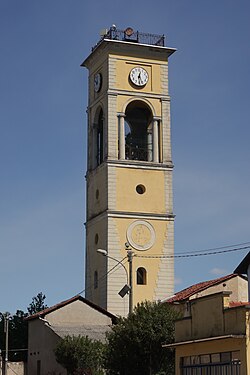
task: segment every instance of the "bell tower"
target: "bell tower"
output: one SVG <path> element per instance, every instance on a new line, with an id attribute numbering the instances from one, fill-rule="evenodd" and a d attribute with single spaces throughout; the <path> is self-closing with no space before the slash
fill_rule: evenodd
<path id="1" fill-rule="evenodd" d="M 125 31 L 112 27 L 93 48 L 91 53 L 81 65 L 89 69 L 88 135 L 87 202 L 86 237 L 86 298 L 115 314 L 123 316 L 128 314 L 129 298 L 127 293 L 122 299 L 118 292 L 129 282 L 128 277 L 132 276 L 133 305 L 145 300 L 159 300 L 173 294 L 174 286 L 174 224 L 172 186 L 172 173 L 173 167 L 171 153 L 170 120 L 170 99 L 168 89 L 168 59 L 176 50 L 164 46 L 164 36 L 139 33 L 128 27 Z M 128 267 L 127 248 L 132 251 L 132 269 Z M 103 257 L 97 249 L 102 249 Z"/>

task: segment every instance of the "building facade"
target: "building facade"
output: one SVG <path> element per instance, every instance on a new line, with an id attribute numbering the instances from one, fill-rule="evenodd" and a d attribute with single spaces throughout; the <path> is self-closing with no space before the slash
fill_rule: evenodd
<path id="1" fill-rule="evenodd" d="M 175 307 L 183 316 L 190 316 L 190 302 L 194 299 L 221 292 L 230 292 L 229 299 L 230 302 L 244 302 L 248 301 L 248 281 L 246 277 L 240 274 L 230 274 L 218 278 L 206 281 L 201 282 L 188 287 L 178 292 L 173 296 L 163 301 L 164 303 L 168 303 Z"/>
<path id="2" fill-rule="evenodd" d="M 168 59 L 176 50 L 164 46 L 164 37 L 135 32 L 130 28 L 120 31 L 112 27 L 94 48 L 83 64 L 89 71 L 88 138 L 87 205 L 86 236 L 86 297 L 90 300 L 115 314 L 124 315 L 128 314 L 128 304 L 129 298 L 127 294 L 122 298 L 118 293 L 124 285 L 129 283 L 129 275 L 132 279 L 133 299 L 132 305 L 144 300 L 159 300 L 173 294 L 174 284 L 174 267 L 173 263 L 174 241 L 174 224 L 172 186 L 172 172 L 173 168 L 171 152 L 170 117 L 170 98 L 168 88 Z M 133 268 L 128 276 L 127 249 L 132 249 Z M 99 254 L 98 249 L 107 251 L 106 258 Z"/>
<path id="3" fill-rule="evenodd" d="M 83 336 L 95 340 L 105 342 L 106 338 L 106 332 L 110 330 L 110 327 L 117 319 L 111 314 L 97 306 L 80 296 L 76 296 L 61 302 L 51 307 L 37 313 L 26 318 L 28 322 L 28 375 L 46 375 L 50 374 L 57 375 L 67 375 L 67 371 L 57 362 L 54 351 L 59 341 L 66 336 Z"/>
<path id="4" fill-rule="evenodd" d="M 181 375 L 203 374 L 220 375 L 226 374 L 235 375 L 250 375 L 250 355 L 249 336 L 250 306 L 248 302 L 230 301 L 230 292 L 226 291 L 205 296 L 193 299 L 189 301 L 189 314 L 175 322 L 175 343 L 164 346 L 175 348 L 175 375 Z"/>

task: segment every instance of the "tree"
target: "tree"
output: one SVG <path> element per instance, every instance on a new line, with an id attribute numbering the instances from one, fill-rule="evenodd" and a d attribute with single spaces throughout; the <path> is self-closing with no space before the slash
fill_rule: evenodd
<path id="1" fill-rule="evenodd" d="M 144 302 L 137 305 L 133 313 L 126 318 L 119 318 L 117 325 L 113 326 L 111 331 L 107 335 L 108 342 L 107 359 L 107 366 L 110 374 L 131 375 L 174 374 L 174 355 L 173 351 L 162 347 L 162 343 L 172 343 L 174 339 L 174 321 L 178 316 L 174 309 L 167 304 L 151 302 Z"/>
<path id="2" fill-rule="evenodd" d="M 46 297 L 40 292 L 37 296 L 32 298 L 32 301 L 27 309 L 28 313 L 18 309 L 15 314 L 12 315 L 8 313 L 9 317 L 9 348 L 8 359 L 11 361 L 25 361 L 27 358 L 28 336 L 28 325 L 25 319 L 29 314 L 33 314 L 42 310 L 47 307 L 44 303 Z M 4 321 L 4 317 L 6 313 L 0 313 L 0 348 L 5 357 L 5 342 Z"/>
<path id="3" fill-rule="evenodd" d="M 37 294 L 38 295 L 34 297 L 33 296 L 32 301 L 27 309 L 29 314 L 32 315 L 43 310 L 48 307 L 45 303 L 46 296 L 41 292 Z"/>
<path id="4" fill-rule="evenodd" d="M 9 354 L 9 359 L 12 361 L 22 361 L 27 359 L 27 355 L 28 337 L 28 324 L 25 318 L 29 315 L 21 310 L 17 310 L 15 315 L 9 317 L 9 346 L 12 350 Z M 16 352 L 15 349 L 19 349 Z"/>
<path id="5" fill-rule="evenodd" d="M 55 354 L 57 362 L 61 364 L 67 371 L 70 375 L 77 374 L 87 374 L 98 375 L 105 374 L 103 370 L 104 366 L 105 344 L 103 344 L 99 341 L 95 340 L 92 340 L 87 337 L 79 336 L 67 336 L 59 341 L 55 350 Z"/>
<path id="6" fill-rule="evenodd" d="M 8 313 L 0 314 L 0 348 L 5 358 L 5 342 L 6 338 L 5 327 L 5 318 L 8 314 L 8 322 L 9 342 L 8 349 L 9 347 L 8 358 L 11 361 L 25 361 L 27 358 L 27 352 L 28 334 L 27 323 L 24 318 L 29 315 L 21 310 L 17 310 L 16 314 L 12 315 Z"/>

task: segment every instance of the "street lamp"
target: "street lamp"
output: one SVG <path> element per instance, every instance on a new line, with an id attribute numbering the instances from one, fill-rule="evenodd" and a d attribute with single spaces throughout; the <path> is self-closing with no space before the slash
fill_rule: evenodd
<path id="1" fill-rule="evenodd" d="M 133 253 L 128 244 L 126 242 L 125 246 L 127 251 L 127 255 L 129 266 L 129 275 L 126 268 L 122 262 L 115 258 L 109 255 L 108 254 L 107 250 L 103 249 L 97 249 L 97 252 L 115 261 L 123 267 L 126 273 L 127 280 L 127 284 L 125 284 L 123 288 L 120 290 L 118 294 L 123 298 L 128 292 L 129 294 L 129 314 L 132 313 L 133 309 L 133 286 L 132 269 L 132 265 Z"/>

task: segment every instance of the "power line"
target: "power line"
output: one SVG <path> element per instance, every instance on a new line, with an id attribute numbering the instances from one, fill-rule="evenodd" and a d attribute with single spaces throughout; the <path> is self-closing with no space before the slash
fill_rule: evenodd
<path id="1" fill-rule="evenodd" d="M 182 258 L 195 257 L 202 256 L 215 255 L 225 253 L 238 251 L 245 250 L 250 248 L 250 245 L 244 247 L 231 249 L 225 250 L 212 251 L 202 252 L 193 253 L 180 255 L 140 255 L 136 255 L 136 257 L 143 258 Z"/>
<path id="2" fill-rule="evenodd" d="M 184 255 L 191 253 L 199 253 L 211 251 L 226 249 L 233 248 L 231 247 L 235 248 L 241 246 L 250 245 L 250 242 L 245 242 L 243 243 L 236 244 L 230 245 L 228 245 L 220 247 L 211 248 L 193 251 L 184 251 L 176 253 L 179 255 L 186 254 Z"/>
<path id="3" fill-rule="evenodd" d="M 127 260 L 127 256 L 123 258 L 120 262 L 120 263 L 115 264 L 110 270 L 101 277 L 97 279 L 98 283 L 103 279 L 109 274 L 113 271 L 115 271 L 115 268 L 119 266 L 120 267 L 121 267 L 121 263 L 123 263 L 126 258 Z M 78 293 L 77 292 L 76 296 L 81 294 L 92 288 L 94 285 L 94 283 L 92 283 L 89 287 L 84 289 Z"/>
<path id="4" fill-rule="evenodd" d="M 250 242 L 246 242 L 244 243 L 236 244 L 213 248 L 202 250 L 191 251 L 176 253 L 176 255 L 144 255 L 134 254 L 135 257 L 140 258 L 149 258 L 153 259 L 162 258 L 182 258 L 199 257 L 204 256 L 215 255 L 232 252 L 240 251 L 248 249 L 250 249 Z M 118 266 L 122 266 L 118 263 L 117 263 L 106 273 L 102 276 L 103 277 L 98 278 L 98 282 L 107 277 L 107 275 L 114 271 Z M 77 295 L 75 296 L 80 295 L 90 289 L 94 286 L 94 282 L 93 284 L 76 294 Z M 127 260 L 127 256 L 121 260 L 121 264 L 126 258 Z M 241 245 L 247 245 L 248 246 L 243 246 Z M 237 247 L 241 246 L 243 247 Z"/>

